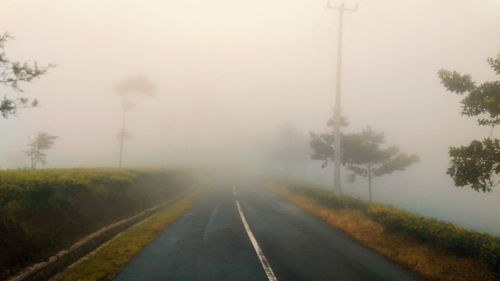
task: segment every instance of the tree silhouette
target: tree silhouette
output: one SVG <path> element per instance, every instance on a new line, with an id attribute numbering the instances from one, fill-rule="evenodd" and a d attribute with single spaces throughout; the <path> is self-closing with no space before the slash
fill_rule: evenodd
<path id="1" fill-rule="evenodd" d="M 35 138 L 28 144 L 29 148 L 25 153 L 30 157 L 30 165 L 31 169 L 36 169 L 38 162 L 45 166 L 46 162 L 46 155 L 45 151 L 51 148 L 57 138 L 57 136 L 50 135 L 44 132 L 39 132 Z"/>
<path id="2" fill-rule="evenodd" d="M 31 63 L 14 61 L 7 58 L 4 49 L 5 42 L 14 38 L 7 33 L 5 33 L 0 36 L 0 84 L 12 90 L 18 94 L 22 94 L 23 90 L 20 86 L 20 82 L 29 82 L 45 74 L 49 68 L 55 65 L 40 66 L 35 62 Z M 0 102 L 0 113 L 4 119 L 12 115 L 15 115 L 18 109 L 23 108 L 36 107 L 39 102 L 35 99 L 30 99 L 26 97 L 9 97 L 5 93 L 3 98 Z"/>
<path id="3" fill-rule="evenodd" d="M 119 143 L 119 162 L 118 166 L 122 168 L 123 161 L 124 145 L 126 141 L 133 139 L 133 134 L 127 130 L 126 125 L 126 113 L 134 108 L 135 104 L 129 100 L 136 96 L 143 96 L 145 95 L 152 96 L 155 90 L 155 86 L 153 82 L 146 77 L 141 75 L 134 77 L 125 79 L 121 81 L 115 85 L 115 93 L 122 97 L 122 121 L 121 128 L 117 135 Z"/>
<path id="4" fill-rule="evenodd" d="M 454 147 L 449 147 L 450 165 L 447 172 L 453 179 L 456 186 L 468 186 L 477 191 L 490 192 L 500 181 L 498 176 L 500 172 L 500 140 L 491 136 L 480 141 L 476 139 L 466 146 Z M 470 117 L 478 117 L 477 121 L 480 126 L 491 126 L 493 131 L 494 127 L 500 123 L 500 81 L 490 81 L 482 83 L 478 87 L 472 79 L 470 75 L 463 75 L 455 71 L 441 70 L 437 72 L 442 84 L 449 91 L 460 95 L 467 94 L 462 100 L 462 115 Z M 488 58 L 487 61 L 496 74 L 500 76 L 500 53 L 496 57 Z"/>
<path id="5" fill-rule="evenodd" d="M 369 126 L 360 133 L 342 134 L 341 138 L 342 146 L 342 152 L 341 157 L 342 165 L 353 172 L 354 174 L 349 177 L 351 181 L 355 180 L 356 175 L 368 178 L 369 200 L 371 203 L 373 197 L 372 186 L 372 181 L 375 177 L 379 177 L 397 171 L 401 171 L 419 161 L 418 156 L 401 153 L 397 146 L 392 146 L 385 148 L 381 147 L 385 142 L 383 133 L 376 133 Z M 312 159 L 323 161 L 322 167 L 326 167 L 329 161 L 333 161 L 334 155 L 334 138 L 333 133 L 327 133 L 319 134 L 311 133 L 311 137 L 310 144 L 313 150 Z M 343 125 L 347 126 L 347 122 L 344 118 Z M 327 123 L 331 126 L 331 121 Z"/>

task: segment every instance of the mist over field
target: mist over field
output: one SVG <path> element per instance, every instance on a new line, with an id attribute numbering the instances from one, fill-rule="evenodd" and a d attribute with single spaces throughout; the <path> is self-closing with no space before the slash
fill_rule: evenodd
<path id="1" fill-rule="evenodd" d="M 213 168 L 233 174 L 287 173 L 283 163 L 274 159 L 272 154 L 280 147 L 279 130 L 285 126 L 293 127 L 302 135 L 305 152 L 309 153 L 309 132 L 327 131 L 326 121 L 332 114 L 335 86 L 337 12 L 326 8 L 326 1 L 284 0 L 229 1 L 171 0 L 92 0 L 80 1 L 58 0 L 0 0 L 0 32 L 8 31 L 15 39 L 6 43 L 5 50 L 9 58 L 57 64 L 47 75 L 22 86 L 27 96 L 39 99 L 41 107 L 19 110 L 17 115 L 0 121 L 0 168 L 7 169 L 28 167 L 29 160 L 23 152 L 30 138 L 40 130 L 58 136 L 55 146 L 48 153 L 48 167 L 115 167 L 118 162 L 118 134 L 122 120 L 122 99 L 114 90 L 119 81 L 141 75 L 155 83 L 154 94 L 130 97 L 135 106 L 126 115 L 127 128 L 135 137 L 124 146 L 124 167 L 185 165 Z M 350 122 L 344 132 L 357 132 L 369 125 L 376 131 L 384 132 L 388 144 L 398 145 L 404 152 L 418 154 L 420 162 L 404 171 L 374 179 L 374 200 L 500 236 L 500 192 L 497 187 L 490 193 L 479 193 L 467 187 L 457 188 L 446 172 L 449 160 L 447 147 L 467 144 L 474 139 L 481 139 L 490 135 L 490 128 L 477 126 L 476 119 L 460 116 L 460 97 L 445 91 L 436 73 L 441 68 L 471 74 L 474 81 L 482 82 L 497 79 L 485 60 L 500 52 L 500 0 L 405 0 L 362 0 L 358 12 L 344 14 L 344 39 L 342 113 Z M 290 166 L 287 171 L 295 177 L 332 186 L 332 165 L 322 169 L 320 161 L 308 160 Z M 346 181 L 349 172 L 343 170 L 342 185 L 344 193 L 363 198 L 367 196 L 366 180 L 361 178 L 352 183 Z M 500 137 L 498 128 L 492 136 Z"/>

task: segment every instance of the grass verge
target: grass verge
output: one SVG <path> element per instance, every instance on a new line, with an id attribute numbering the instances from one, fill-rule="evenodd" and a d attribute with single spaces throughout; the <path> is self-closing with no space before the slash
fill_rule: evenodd
<path id="1" fill-rule="evenodd" d="M 469 281 L 473 280 L 492 281 L 500 281 L 500 276 L 488 265 L 474 258 L 460 257 L 416 239 L 410 235 L 404 232 L 391 230 L 382 224 L 374 220 L 361 211 L 353 208 L 346 208 L 334 209 L 324 206 L 302 194 L 296 193 L 287 189 L 275 186 L 270 186 L 272 191 L 295 205 L 317 216 L 327 223 L 347 233 L 363 244 L 382 254 L 390 259 L 430 280 L 443 281 Z"/>
<path id="2" fill-rule="evenodd" d="M 113 278 L 127 262 L 162 231 L 188 209 L 201 195 L 204 191 L 197 191 L 174 203 L 161 212 L 126 230 L 84 258 L 69 267 L 64 271 L 52 278 L 51 281 L 61 281 L 76 280 L 81 281 L 112 280 Z"/>

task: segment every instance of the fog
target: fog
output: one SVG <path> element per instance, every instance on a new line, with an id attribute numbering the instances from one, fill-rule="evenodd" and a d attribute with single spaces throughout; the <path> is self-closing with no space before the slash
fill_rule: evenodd
<path id="1" fill-rule="evenodd" d="M 41 131 L 59 136 L 53 149 L 48 152 L 48 167 L 117 166 L 119 143 L 116 136 L 121 126 L 121 98 L 113 89 L 123 79 L 143 75 L 155 83 L 155 94 L 131 97 L 136 107 L 126 115 L 127 128 L 135 137 L 125 143 L 124 165 L 129 167 L 177 165 L 214 167 L 238 173 L 259 172 L 284 172 L 282 165 L 268 157 L 276 145 L 277 131 L 287 123 L 302 131 L 307 144 L 308 133 L 326 131 L 326 121 L 332 114 L 335 84 L 337 12 L 327 8 L 325 1 L 281 0 L 230 1 L 170 0 L 90 0 L 80 1 L 58 0 L 0 0 L 0 32 L 7 31 L 16 38 L 6 44 L 6 56 L 18 60 L 35 60 L 41 64 L 54 63 L 58 65 L 33 83 L 21 85 L 27 96 L 39 98 L 41 107 L 20 110 L 15 118 L 0 119 L 0 167 L 5 168 L 27 167 L 29 158 L 23 153 L 30 137 Z M 442 68 L 471 74 L 476 82 L 498 79 L 485 62 L 500 51 L 500 0 L 377 0 L 360 1 L 358 13 L 345 13 L 344 38 L 342 113 L 351 121 L 345 131 L 356 132 L 369 125 L 375 130 L 384 132 L 388 143 L 400 146 L 402 151 L 419 155 L 421 162 L 403 171 L 374 180 L 375 200 L 491 233 L 500 234 L 500 192 L 479 193 L 467 188 L 457 188 L 445 173 L 448 165 L 448 147 L 467 144 L 473 139 L 488 137 L 490 129 L 478 126 L 474 118 L 460 116 L 460 97 L 445 91 L 437 78 L 437 71 Z M 322 170 L 319 162 L 310 160 L 305 166 L 290 168 L 294 176 L 329 185 L 332 181 L 331 165 Z M 347 183 L 343 172 L 343 189 L 348 194 L 365 198 L 367 193 L 365 180 Z"/>

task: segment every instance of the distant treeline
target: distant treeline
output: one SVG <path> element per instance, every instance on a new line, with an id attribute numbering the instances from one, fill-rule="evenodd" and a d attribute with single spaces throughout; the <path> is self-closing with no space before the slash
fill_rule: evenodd
<path id="1" fill-rule="evenodd" d="M 312 199 L 319 204 L 332 209 L 355 209 L 359 210 L 377 222 L 385 226 L 388 231 L 401 231 L 420 241 L 458 256 L 470 257 L 481 260 L 500 273 L 500 237 L 493 236 L 485 233 L 477 232 L 459 227 L 451 223 L 437 220 L 432 218 L 428 218 L 385 205 L 370 203 L 352 197 L 336 195 L 332 192 L 311 184 L 278 180 L 279 186 L 286 188 L 288 191 L 302 195 Z"/>
<path id="2" fill-rule="evenodd" d="M 108 224 L 127 217 L 175 196 L 188 188 L 192 174 L 186 170 L 177 169 L 157 170 L 107 169 L 52 169 L 50 170 L 24 171 L 0 171 L 0 280 L 20 268 L 34 262 L 42 261 L 87 235 Z"/>

